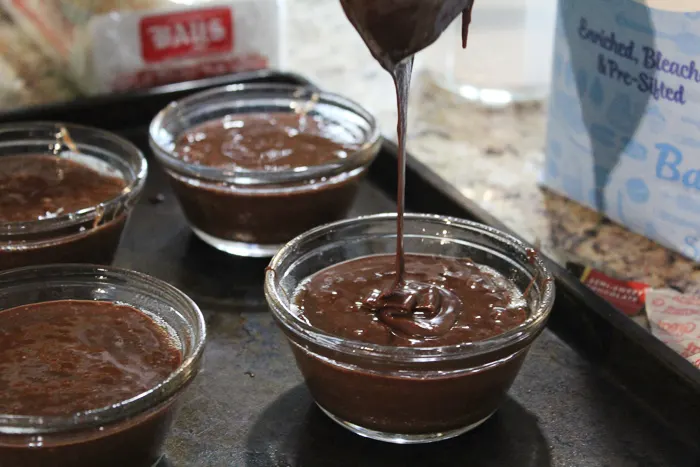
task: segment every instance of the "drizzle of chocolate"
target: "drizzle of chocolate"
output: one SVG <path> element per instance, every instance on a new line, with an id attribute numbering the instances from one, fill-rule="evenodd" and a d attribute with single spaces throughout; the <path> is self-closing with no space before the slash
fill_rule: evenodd
<path id="1" fill-rule="evenodd" d="M 331 335 L 381 345 L 410 346 L 434 346 L 451 345 L 481 340 L 501 334 L 519 325 L 527 319 L 529 308 L 520 291 L 507 277 L 492 269 L 475 263 L 469 259 L 407 253 L 405 285 L 399 289 L 392 288 L 395 281 L 395 254 L 381 254 L 365 256 L 334 264 L 303 280 L 293 293 L 294 312 L 299 320 Z"/>
<path id="2" fill-rule="evenodd" d="M 469 27 L 471 23 L 472 19 L 472 12 L 474 4 L 473 1 L 464 11 L 462 15 L 462 45 L 463 49 L 466 49 L 468 40 Z"/>
<path id="3" fill-rule="evenodd" d="M 398 111 L 397 135 L 398 141 L 398 177 L 397 200 L 397 226 L 396 269 L 397 273 L 394 288 L 400 289 L 404 286 L 405 266 L 404 235 L 405 189 L 406 158 L 407 152 L 406 147 L 408 112 L 408 101 L 413 63 L 413 57 L 409 57 L 395 67 L 391 73 L 395 82 Z"/>
<path id="4" fill-rule="evenodd" d="M 405 274 L 404 231 L 407 115 L 414 54 L 430 45 L 461 12 L 462 16 L 462 47 L 466 47 L 468 31 L 474 0 L 417 0 L 407 1 L 385 0 L 341 0 L 341 4 L 348 18 L 355 27 L 376 59 L 393 77 L 396 89 L 398 116 L 397 128 L 398 146 L 397 233 L 396 258 L 396 279 L 392 287 L 365 300 L 364 306 L 374 311 L 382 322 L 388 326 L 409 335 L 429 337 L 435 332 L 443 333 L 454 325 L 457 314 L 461 312 L 461 301 L 450 291 L 419 283 L 408 283 L 404 280 Z"/>

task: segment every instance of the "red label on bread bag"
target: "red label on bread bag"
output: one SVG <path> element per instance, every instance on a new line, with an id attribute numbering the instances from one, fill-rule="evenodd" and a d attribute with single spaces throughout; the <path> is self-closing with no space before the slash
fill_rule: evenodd
<path id="1" fill-rule="evenodd" d="M 156 63 L 171 59 L 205 56 L 210 54 L 232 52 L 234 45 L 234 35 L 232 14 L 230 8 L 210 8 L 163 14 L 143 17 L 139 23 L 139 27 L 143 58 L 146 63 Z"/>

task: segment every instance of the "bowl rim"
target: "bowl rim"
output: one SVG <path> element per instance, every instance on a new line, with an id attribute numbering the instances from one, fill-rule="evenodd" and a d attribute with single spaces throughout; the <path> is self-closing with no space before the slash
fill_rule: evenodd
<path id="1" fill-rule="evenodd" d="M 114 283 L 118 278 L 126 287 L 130 283 L 139 283 L 152 287 L 160 292 L 159 297 L 170 296 L 182 301 L 183 306 L 188 308 L 194 319 L 188 319 L 177 310 L 175 310 L 186 322 L 193 339 L 193 347 L 183 358 L 181 364 L 164 380 L 152 388 L 129 399 L 107 406 L 62 416 L 43 416 L 0 414 L 0 437 L 4 435 L 32 435 L 79 431 L 83 429 L 115 423 L 125 420 L 157 408 L 175 396 L 193 380 L 197 373 L 206 342 L 206 326 L 203 314 L 196 303 L 182 291 L 164 281 L 143 273 L 120 268 L 83 264 L 57 264 L 18 268 L 0 272 L 0 291 L 4 284 L 16 284 L 20 279 L 28 282 L 49 280 L 55 283 L 69 283 L 77 277 L 87 282 L 95 282 L 95 284 Z M 70 297 L 55 300 L 68 300 Z"/>
<path id="2" fill-rule="evenodd" d="M 98 128 L 77 124 L 49 121 L 33 121 L 0 125 L 0 138 L 4 133 L 59 130 L 65 128 L 75 134 L 76 130 L 89 133 L 94 136 L 109 141 L 119 147 L 124 153 L 128 153 L 136 159 L 136 163 L 129 162 L 135 173 L 134 179 L 126 184 L 119 195 L 90 207 L 67 213 L 55 217 L 37 220 L 13 222 L 0 222 L 0 235 L 30 234 L 48 232 L 86 223 L 98 219 L 107 212 L 117 209 L 140 195 L 145 185 L 148 171 L 148 163 L 142 151 L 129 141 L 113 133 Z M 80 139 L 75 139 L 75 143 L 78 148 L 82 145 Z M 95 157 L 88 154 L 83 154 L 90 157 Z"/>
<path id="3" fill-rule="evenodd" d="M 545 325 L 553 306 L 555 295 L 554 278 L 547 268 L 540 254 L 530 255 L 530 262 L 541 277 L 544 287 L 539 288 L 539 307 L 531 312 L 527 320 L 520 325 L 502 334 L 484 340 L 444 346 L 423 347 L 391 346 L 375 344 L 337 337 L 322 331 L 296 318 L 290 308 L 285 303 L 283 293 L 278 285 L 283 271 L 276 272 L 283 260 L 294 255 L 300 244 L 312 239 L 320 237 L 333 230 L 362 223 L 369 224 L 379 222 L 396 221 L 396 213 L 385 213 L 347 219 L 318 227 L 295 238 L 282 248 L 272 260 L 266 272 L 265 287 L 266 298 L 275 318 L 286 331 L 306 342 L 349 355 L 393 362 L 439 362 L 474 357 L 494 352 L 529 341 L 538 335 Z M 405 214 L 405 223 L 416 222 L 455 227 L 484 235 L 497 242 L 513 247 L 527 256 L 532 249 L 516 237 L 486 225 L 453 217 L 430 214 Z M 513 259 L 516 264 L 522 263 Z"/>
<path id="4" fill-rule="evenodd" d="M 155 156 L 168 170 L 195 179 L 201 179 L 219 184 L 242 185 L 280 185 L 330 177 L 369 165 L 377 155 L 382 141 L 380 129 L 376 118 L 357 102 L 335 93 L 321 91 L 311 86 L 275 83 L 243 83 L 222 86 L 196 93 L 170 103 L 155 116 L 149 126 L 149 143 Z M 248 99 L 251 106 L 257 101 L 272 98 L 291 103 L 303 101 L 306 109 L 317 103 L 327 104 L 354 114 L 367 122 L 369 126 L 369 132 L 356 151 L 343 160 L 306 167 L 272 171 L 268 170 L 222 167 L 213 167 L 187 163 L 174 156 L 172 148 L 164 146 L 160 135 L 169 119 L 178 118 L 189 109 L 215 102 L 217 106 L 239 103 Z M 297 112 L 299 106 L 279 103 L 279 108 Z M 232 110 L 229 115 L 240 113 L 252 113 L 241 109 L 237 112 Z M 269 96 L 261 95 L 268 92 Z"/>

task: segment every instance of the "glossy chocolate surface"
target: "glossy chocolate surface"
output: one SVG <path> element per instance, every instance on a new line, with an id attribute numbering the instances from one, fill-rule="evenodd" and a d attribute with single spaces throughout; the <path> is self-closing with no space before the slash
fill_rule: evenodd
<path id="1" fill-rule="evenodd" d="M 281 244 L 318 225 L 341 219 L 345 216 L 355 197 L 359 183 L 365 172 L 364 168 L 330 178 L 314 179 L 292 185 L 243 186 L 219 184 L 206 184 L 171 173 L 174 190 L 189 221 L 197 229 L 216 238 L 244 243 L 267 245 Z M 341 124 L 313 114 L 254 113 L 226 117 L 219 120 L 207 122 L 191 129 L 178 140 L 174 152 L 177 157 L 190 164 L 232 169 L 275 171 L 299 169 L 342 161 L 357 151 L 360 145 L 360 136 Z"/>
<path id="2" fill-rule="evenodd" d="M 127 185 L 123 179 L 102 173 L 71 159 L 48 155 L 0 156 L 0 223 L 31 222 L 51 222 L 55 218 L 97 206 L 120 196 Z M 100 215 L 99 208 L 97 218 L 88 222 L 45 229 L 29 230 L 11 235 L 0 232 L 0 270 L 33 265 L 56 263 L 82 263 L 105 264 L 111 263 L 127 219 L 127 213 L 122 211 L 111 213 L 111 217 Z"/>
<path id="3" fill-rule="evenodd" d="M 0 391 L 0 413 L 9 415 L 60 416 L 70 417 L 77 413 L 118 404 L 153 388 L 166 379 L 182 362 L 182 354 L 167 331 L 146 314 L 131 307 L 108 302 L 63 300 L 22 306 L 0 311 Z M 174 413 L 173 401 L 167 401 L 161 405 L 129 419 L 107 425 L 40 437 L 39 445 L 35 436 L 0 435 L 0 467 L 37 467 L 49 465 L 63 467 L 125 466 L 150 467 L 160 456 L 161 448 Z"/>
<path id="4" fill-rule="evenodd" d="M 0 414 L 49 416 L 66 415 L 109 406 L 131 398 L 149 390 L 167 378 L 181 363 L 182 355 L 167 332 L 149 316 L 131 307 L 108 302 L 64 300 L 27 305 L 0 312 L 0 394 Z"/>
<path id="5" fill-rule="evenodd" d="M 61 157 L 46 155 L 20 155 L 0 157 L 0 222 L 25 222 L 52 218 L 90 208 L 119 196 L 126 185 L 123 179 L 102 174 L 76 161 Z"/>
<path id="6" fill-rule="evenodd" d="M 298 318 L 331 335 L 375 344 L 418 347 L 452 345 L 478 341 L 499 335 L 523 323 L 528 315 L 527 305 L 520 291 L 507 279 L 496 271 L 466 259 L 407 254 L 403 290 L 392 291 L 396 278 L 393 255 L 378 255 L 359 258 L 332 266 L 315 274 L 301 284 L 294 298 Z"/>
<path id="7" fill-rule="evenodd" d="M 347 16 L 380 64 L 391 71 L 400 62 L 412 56 L 435 42 L 446 28 L 461 14 L 463 14 L 463 40 L 465 44 L 474 0 L 340 0 Z"/>
<path id="8" fill-rule="evenodd" d="M 362 135 L 353 133 L 349 128 L 317 114 L 303 114 L 275 112 L 232 115 L 196 126 L 182 135 L 176 144 L 175 155 L 186 163 L 223 168 L 278 171 L 325 164 L 344 159 L 359 149 Z"/>

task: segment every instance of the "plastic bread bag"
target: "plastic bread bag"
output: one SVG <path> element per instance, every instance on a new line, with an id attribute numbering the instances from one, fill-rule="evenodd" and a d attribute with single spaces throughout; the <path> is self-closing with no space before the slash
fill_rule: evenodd
<path id="1" fill-rule="evenodd" d="M 0 111 L 4 111 L 16 107 L 23 105 L 30 100 L 30 95 L 24 84 L 18 76 L 14 68 L 10 66 L 4 58 L 0 57 Z"/>
<path id="2" fill-rule="evenodd" d="M 52 61 L 63 69 L 84 93 L 91 94 L 130 90 L 236 72 L 281 66 L 281 43 L 284 20 L 283 0 L 0 0 L 12 18 Z"/>
<path id="3" fill-rule="evenodd" d="M 59 100 L 66 100 L 75 97 L 77 90 L 61 76 L 57 72 L 53 63 L 48 61 L 38 48 L 14 25 L 6 21 L 0 20 L 0 111 L 6 111 L 13 108 Z"/>

